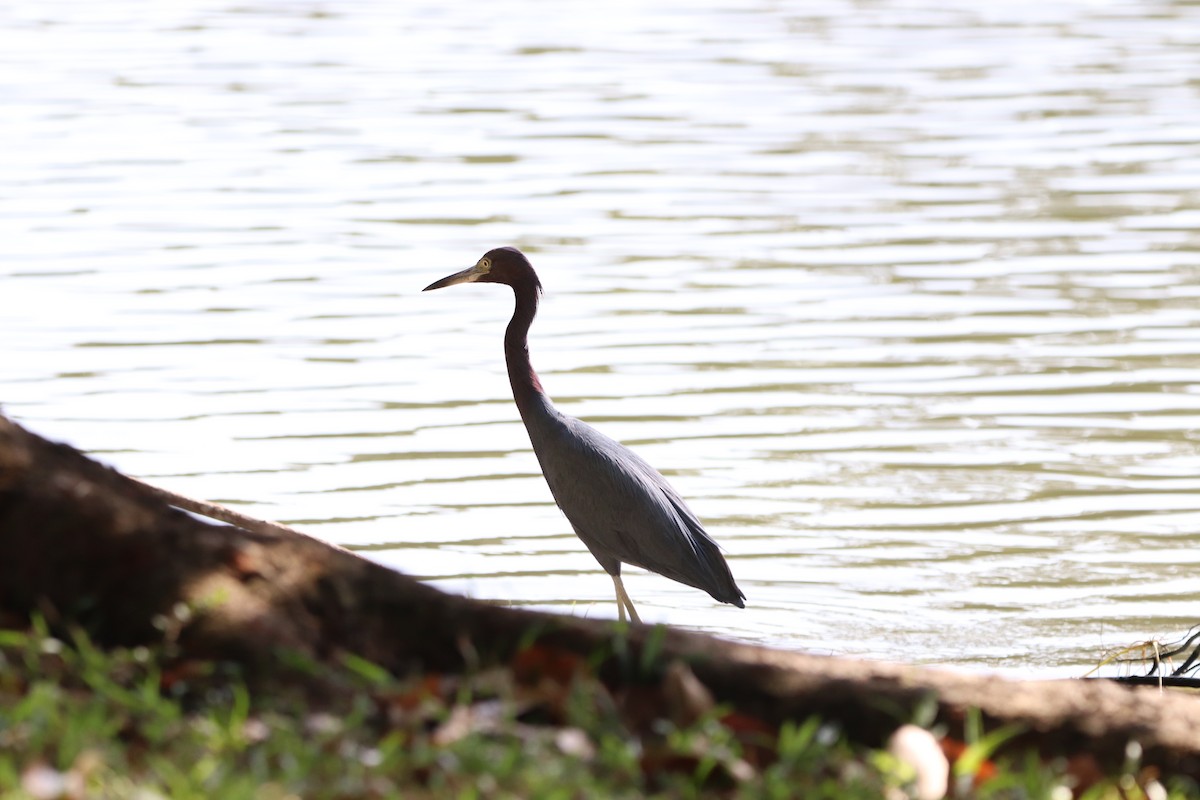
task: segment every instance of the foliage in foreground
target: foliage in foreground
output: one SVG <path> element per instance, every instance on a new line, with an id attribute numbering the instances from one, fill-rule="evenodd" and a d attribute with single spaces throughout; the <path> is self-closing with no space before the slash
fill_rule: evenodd
<path id="1" fill-rule="evenodd" d="M 346 656 L 344 669 L 333 670 L 289 658 L 269 684 L 248 681 L 234 665 L 185 659 L 172 649 L 99 649 L 78 631 L 63 642 L 37 623 L 32 631 L 0 631 L 0 798 L 243 798 L 500 797 L 545 798 L 622 797 L 904 798 L 912 792 L 912 769 L 885 752 L 853 747 L 835 728 L 812 719 L 773 730 L 749 718 L 688 700 L 688 682 L 612 690 L 593 678 L 581 664 L 530 647 L 517 663 L 462 679 L 438 675 L 400 682 L 373 665 Z M 1053 798 L 1072 796 L 1063 764 L 1044 764 L 1032 753 L 997 768 L 987 759 L 1002 738 L 979 733 L 958 759 L 954 797 Z M 1091 787 L 1084 797 L 1146 797 L 1129 764 L 1123 777 Z M 1149 796 L 1168 796 L 1156 783 Z M 1169 796 L 1189 796 L 1180 785 Z"/>

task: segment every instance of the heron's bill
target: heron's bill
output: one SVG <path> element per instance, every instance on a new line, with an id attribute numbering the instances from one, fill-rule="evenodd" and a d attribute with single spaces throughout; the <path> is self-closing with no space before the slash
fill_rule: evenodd
<path id="1" fill-rule="evenodd" d="M 480 264 L 476 265 L 438 280 L 426 287 L 423 291 L 427 291 L 464 283 L 474 282 L 487 273 L 487 269 Z"/>

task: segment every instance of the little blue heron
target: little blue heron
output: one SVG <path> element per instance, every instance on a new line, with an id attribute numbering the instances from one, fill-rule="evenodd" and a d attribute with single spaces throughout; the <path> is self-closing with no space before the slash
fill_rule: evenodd
<path id="1" fill-rule="evenodd" d="M 579 537 L 614 581 L 620 620 L 624 621 L 627 608 L 633 622 L 641 622 L 620 577 L 622 562 L 638 566 L 709 593 L 715 599 L 744 609 L 744 599 L 716 542 L 704 531 L 702 524 L 661 474 L 626 447 L 579 420 L 558 412 L 546 395 L 529 359 L 527 334 L 535 316 L 542 286 L 529 260 L 516 248 L 502 247 L 489 251 L 473 266 L 430 284 L 425 291 L 471 282 L 501 283 L 513 288 L 516 308 L 505 333 L 504 348 L 514 399 L 553 497 Z"/>

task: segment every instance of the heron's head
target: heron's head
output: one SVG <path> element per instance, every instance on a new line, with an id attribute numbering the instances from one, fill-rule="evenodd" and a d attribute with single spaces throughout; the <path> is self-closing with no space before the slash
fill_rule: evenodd
<path id="1" fill-rule="evenodd" d="M 542 287 L 532 266 L 524 254 L 514 247 L 505 246 L 490 250 L 473 266 L 445 277 L 427 286 L 424 291 L 432 290 L 463 283 L 479 282 L 502 283 L 516 288 L 531 284 L 539 294 Z"/>

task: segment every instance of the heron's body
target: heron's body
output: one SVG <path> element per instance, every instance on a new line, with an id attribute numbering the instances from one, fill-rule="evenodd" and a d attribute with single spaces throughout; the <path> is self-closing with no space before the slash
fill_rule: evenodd
<path id="1" fill-rule="evenodd" d="M 579 537 L 609 574 L 619 574 L 621 562 L 634 565 L 708 592 L 719 601 L 743 606 L 742 596 L 717 545 L 674 490 L 659 473 L 629 449 L 577 419 L 559 413 L 546 401 L 536 423 L 525 417 L 533 447 L 554 498 Z"/>
<path id="2" fill-rule="evenodd" d="M 514 289 L 515 310 L 505 335 L 505 353 L 514 399 L 551 492 L 576 533 L 615 582 L 621 619 L 627 607 L 635 622 L 638 618 L 619 577 L 622 562 L 638 566 L 709 593 L 717 600 L 744 608 L 743 597 L 716 543 L 664 477 L 631 450 L 588 425 L 555 409 L 543 390 L 529 360 L 527 334 L 536 312 L 541 287 L 535 272 L 523 254 L 512 248 L 499 248 L 486 254 L 476 266 L 431 284 L 426 290 L 471 281 L 505 283 Z"/>

